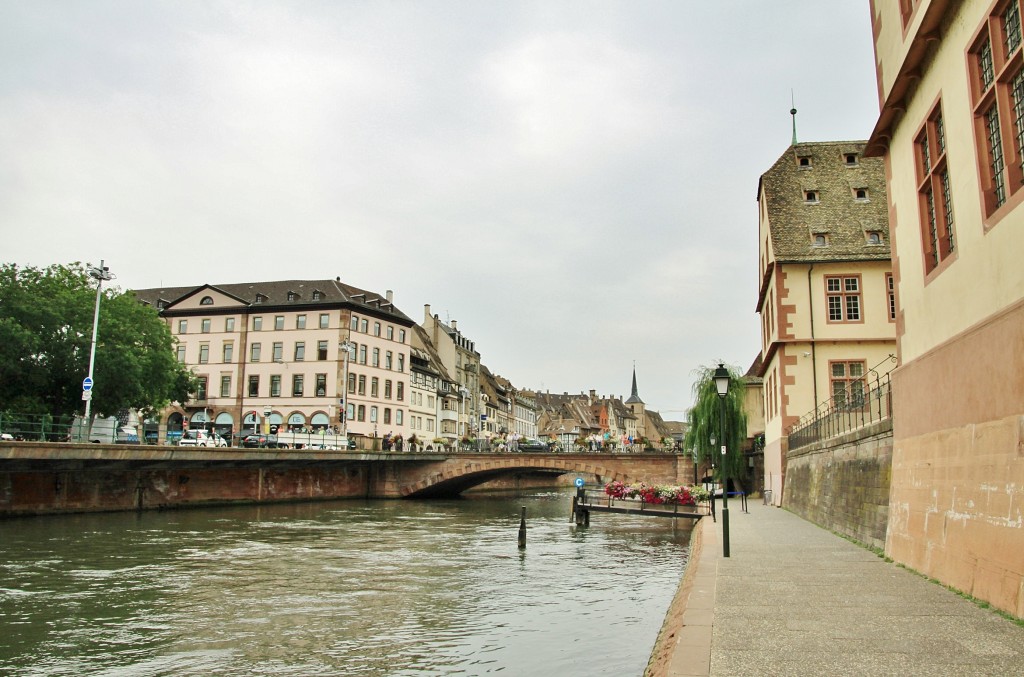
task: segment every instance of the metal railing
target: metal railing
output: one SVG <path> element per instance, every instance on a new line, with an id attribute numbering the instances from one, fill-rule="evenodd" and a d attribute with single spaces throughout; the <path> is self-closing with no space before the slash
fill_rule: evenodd
<path id="1" fill-rule="evenodd" d="M 0 412 L 0 439 L 8 440 L 57 442 L 72 441 L 72 435 L 74 416 L 54 416 L 47 414 L 20 414 L 4 412 Z"/>
<path id="2" fill-rule="evenodd" d="M 892 414 L 891 385 L 891 371 L 896 362 L 895 355 L 890 356 L 868 371 L 864 377 L 849 382 L 844 390 L 801 418 L 787 431 L 789 449 L 794 449 L 841 435 L 890 418 Z M 891 365 L 887 371 L 880 373 L 877 368 L 886 364 Z"/>

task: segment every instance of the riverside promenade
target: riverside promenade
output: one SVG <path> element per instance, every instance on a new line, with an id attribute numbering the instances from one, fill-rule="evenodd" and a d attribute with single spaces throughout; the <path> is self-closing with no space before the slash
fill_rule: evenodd
<path id="1" fill-rule="evenodd" d="M 783 509 L 750 502 L 748 515 L 730 501 L 730 558 L 722 557 L 722 522 L 702 519 L 695 532 L 695 555 L 682 582 L 660 638 L 661 655 L 657 651 L 646 673 L 652 677 L 803 675 L 898 675 L 902 676 L 1024 675 L 1024 628 L 932 582 Z"/>

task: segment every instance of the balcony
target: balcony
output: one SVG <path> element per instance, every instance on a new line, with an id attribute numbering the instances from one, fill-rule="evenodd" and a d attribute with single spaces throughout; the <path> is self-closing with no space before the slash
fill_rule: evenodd
<path id="1" fill-rule="evenodd" d="M 443 421 L 458 421 L 458 412 L 454 410 L 446 410 L 442 409 L 440 412 L 440 419 Z"/>

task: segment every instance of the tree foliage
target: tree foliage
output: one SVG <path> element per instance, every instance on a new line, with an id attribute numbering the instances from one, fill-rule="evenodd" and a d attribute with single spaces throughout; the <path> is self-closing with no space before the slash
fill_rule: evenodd
<path id="1" fill-rule="evenodd" d="M 44 269 L 0 263 L 0 410 L 28 413 L 70 413 L 82 410 L 81 382 L 88 373 L 96 284 L 88 275 L 89 266 L 77 262 L 69 265 L 52 265 Z M 170 330 L 154 309 L 140 304 L 132 294 L 111 286 L 103 288 L 94 368 L 93 411 L 109 415 L 128 407 L 146 412 L 162 408 L 172 401 L 183 401 L 194 387 L 194 377 L 175 358 Z"/>
<path id="2" fill-rule="evenodd" d="M 686 450 L 696 449 L 698 459 L 702 462 L 712 460 L 722 478 L 723 460 L 720 450 L 722 444 L 720 426 L 722 406 L 713 377 L 717 366 L 703 366 L 694 371 L 697 381 L 693 385 L 694 405 L 689 414 L 688 428 L 684 443 Z M 726 366 L 731 377 L 724 405 L 725 415 L 724 424 L 725 442 L 728 452 L 724 459 L 726 476 L 734 479 L 743 476 L 742 444 L 746 436 L 747 419 L 743 404 L 745 389 L 741 374 L 734 367 Z M 713 435 L 717 440 L 713 448 L 710 439 Z"/>

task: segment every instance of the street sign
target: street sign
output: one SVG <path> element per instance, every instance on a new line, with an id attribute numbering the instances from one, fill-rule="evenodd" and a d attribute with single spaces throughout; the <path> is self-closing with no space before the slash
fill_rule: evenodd
<path id="1" fill-rule="evenodd" d="M 485 414 L 481 414 L 480 419 L 483 421 L 487 420 L 487 415 Z"/>
<path id="2" fill-rule="evenodd" d="M 583 487 L 585 483 L 583 478 L 579 477 L 578 476 L 575 480 L 575 485 L 578 489 Z"/>
<path id="3" fill-rule="evenodd" d="M 83 390 L 82 395 L 82 399 L 83 401 L 87 401 L 91 400 L 91 394 L 92 396 L 91 390 Z"/>
<path id="4" fill-rule="evenodd" d="M 82 383 L 82 387 L 83 391 L 89 391 L 93 388 L 94 382 L 91 377 L 86 377 Z"/>

